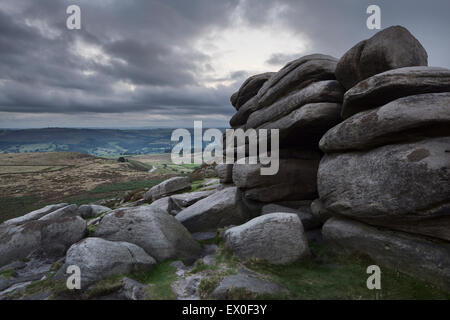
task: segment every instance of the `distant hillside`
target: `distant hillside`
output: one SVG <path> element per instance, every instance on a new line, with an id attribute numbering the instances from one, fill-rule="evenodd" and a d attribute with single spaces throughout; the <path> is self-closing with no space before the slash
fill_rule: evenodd
<path id="1" fill-rule="evenodd" d="M 110 129 L 83 129 L 61 128 L 46 128 L 44 129 L 6 130 L 0 130 L 0 153 L 48 152 L 59 151 L 64 151 L 77 152 L 104 157 L 121 155 L 146 154 L 170 152 L 175 143 L 170 141 L 173 128 L 155 129 L 126 130 Z"/>

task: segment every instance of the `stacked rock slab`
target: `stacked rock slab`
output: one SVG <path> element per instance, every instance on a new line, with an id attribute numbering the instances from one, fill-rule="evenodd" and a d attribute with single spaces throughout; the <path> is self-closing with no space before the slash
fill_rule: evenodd
<path id="1" fill-rule="evenodd" d="M 320 148 L 325 154 L 320 163 L 318 175 L 318 190 L 321 202 L 329 213 L 349 219 L 339 223 L 335 220 L 328 221 L 323 230 L 325 238 L 336 245 L 368 254 L 379 262 L 392 266 L 392 262 L 386 263 L 376 246 L 365 245 L 369 239 L 362 223 L 383 228 L 395 244 L 397 256 L 401 253 L 401 262 L 394 266 L 403 271 L 445 287 L 440 276 L 433 277 L 430 273 L 433 268 L 411 268 L 407 265 L 436 265 L 437 269 L 450 269 L 449 259 L 443 259 L 437 267 L 436 258 L 446 252 L 449 257 L 450 224 L 450 69 L 423 66 L 427 55 L 423 48 L 411 34 L 401 27 L 392 27 L 379 33 L 367 41 L 361 54 L 356 54 L 354 48 L 344 55 L 338 65 L 335 76 L 346 84 L 354 84 L 344 95 L 342 115 L 345 120 L 328 131 L 320 140 Z M 427 261 L 418 261 L 414 246 L 409 245 L 407 233 L 412 234 L 415 243 L 423 242 L 429 254 L 421 257 Z M 376 229 L 371 229 L 373 237 L 369 240 L 374 243 L 383 237 L 377 235 Z M 381 69 L 361 64 L 362 59 L 368 64 L 385 66 Z"/>
<path id="2" fill-rule="evenodd" d="M 246 131 L 264 129 L 279 129 L 280 147 L 279 153 L 280 161 L 278 173 L 274 175 L 261 175 L 261 164 L 250 164 L 251 155 L 247 141 L 236 144 L 225 140 L 225 150 L 235 155 L 239 162 L 232 167 L 220 166 L 222 182 L 231 182 L 228 172 L 232 172 L 231 181 L 243 191 L 244 198 L 261 202 L 273 202 L 289 200 L 303 200 L 314 199 L 317 194 L 316 176 L 321 155 L 317 144 L 326 131 L 340 122 L 341 105 L 345 89 L 335 80 L 335 70 L 338 60 L 330 56 L 318 54 L 313 54 L 298 59 L 289 63 L 277 73 L 267 73 L 250 77 L 230 99 L 237 111 L 229 123 L 233 129 L 242 129 Z M 265 140 L 270 148 L 270 134 Z M 262 135 L 259 141 L 261 145 Z"/>

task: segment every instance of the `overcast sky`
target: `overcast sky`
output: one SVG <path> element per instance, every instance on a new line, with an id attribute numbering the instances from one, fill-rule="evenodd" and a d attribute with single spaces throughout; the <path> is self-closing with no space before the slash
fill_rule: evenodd
<path id="1" fill-rule="evenodd" d="M 289 61 L 310 53 L 322 53 L 339 57 L 360 40 L 370 37 L 376 32 L 366 28 L 366 9 L 371 3 L 381 6 L 383 28 L 393 25 L 403 25 L 415 35 L 428 51 L 430 65 L 450 67 L 450 0 L 399 0 L 393 1 L 335 0 L 129 0 L 0 0 L 0 128 L 50 127 L 137 127 L 150 126 L 191 127 L 194 120 L 204 120 L 205 127 L 226 127 L 235 109 L 229 104 L 229 97 L 249 75 L 278 70 Z M 74 3 L 81 7 L 82 30 L 68 30 L 66 26 L 66 7 Z"/>

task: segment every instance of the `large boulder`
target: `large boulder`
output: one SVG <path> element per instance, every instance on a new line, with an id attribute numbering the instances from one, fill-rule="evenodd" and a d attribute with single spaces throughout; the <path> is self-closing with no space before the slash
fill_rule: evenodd
<path id="1" fill-rule="evenodd" d="M 99 205 L 91 204 L 87 205 L 82 205 L 78 208 L 78 212 L 81 217 L 85 219 L 94 218 L 98 216 L 103 213 L 111 211 L 111 209 L 107 207 Z"/>
<path id="2" fill-rule="evenodd" d="M 389 102 L 406 96 L 430 93 L 450 92 L 450 69 L 434 67 L 407 67 L 384 72 L 373 76 L 360 82 L 345 93 L 342 111 L 342 117 L 345 119 L 359 112 L 379 107 Z"/>
<path id="3" fill-rule="evenodd" d="M 335 80 L 335 75 L 334 74 L 337 62 L 336 58 L 330 56 L 319 54 L 313 54 L 300 58 L 289 63 L 278 72 L 271 77 L 261 88 L 257 95 L 259 104 L 263 107 L 267 107 L 283 96 L 285 96 L 295 90 L 298 90 L 303 88 L 314 82 L 317 82 L 323 80 Z"/>
<path id="4" fill-rule="evenodd" d="M 331 154 L 325 155 L 320 164 L 318 175 L 318 191 L 326 210 L 374 225 L 384 226 L 399 230 L 431 236 L 450 241 L 450 158 L 448 154 L 450 142 L 450 137 L 440 137 L 409 143 L 383 146 L 366 152 L 355 152 L 340 154 Z"/>
<path id="5" fill-rule="evenodd" d="M 329 246 L 339 252 L 355 253 L 355 252 L 367 255 L 378 264 L 397 270 L 432 283 L 438 286 L 450 291 L 450 243 L 446 242 L 432 241 L 422 237 L 400 232 L 395 232 L 388 230 L 377 228 L 358 222 L 346 219 L 338 218 L 331 218 L 324 225 L 322 231 L 325 240 Z"/>
<path id="6" fill-rule="evenodd" d="M 333 80 L 325 81 L 315 82 L 280 99 L 271 105 L 267 107 L 252 113 L 248 119 L 246 126 L 246 128 L 256 128 L 268 122 L 272 122 L 285 116 L 307 104 L 323 102 L 331 102 L 342 103 L 345 90 L 337 81 Z"/>
<path id="7" fill-rule="evenodd" d="M 169 196 L 173 194 L 188 190 L 192 187 L 188 177 L 173 177 L 153 187 L 144 195 L 144 199 L 148 201 L 154 201 L 164 197 Z"/>
<path id="8" fill-rule="evenodd" d="M 81 284 L 83 289 L 88 285 L 110 276 L 131 273 L 129 272 L 148 270 L 156 264 L 156 261 L 141 248 L 131 243 L 125 242 L 115 242 L 109 241 L 99 238 L 87 238 L 82 241 L 71 246 L 67 252 L 65 266 L 75 265 L 79 267 L 81 272 Z"/>
<path id="9" fill-rule="evenodd" d="M 428 56 L 426 51 L 417 39 L 406 29 L 400 26 L 394 26 L 385 29 L 377 33 L 368 40 L 361 41 L 344 54 L 337 65 L 335 74 L 337 79 L 341 82 L 346 89 L 349 89 L 361 81 L 379 73 L 393 69 L 414 66 L 427 66 L 428 62 Z"/>
<path id="10" fill-rule="evenodd" d="M 201 250 L 199 244 L 194 240 L 189 232 L 172 216 L 166 213 L 152 209 L 151 206 L 145 206 L 117 209 L 107 214 L 103 217 L 93 235 L 94 237 L 98 237 L 113 241 L 121 241 L 133 243 L 141 247 L 150 255 L 158 261 L 174 258 L 178 258 L 188 262 L 194 261 L 199 255 Z"/>
<path id="11" fill-rule="evenodd" d="M 86 223 L 82 218 L 78 217 L 69 217 L 43 221 L 35 220 L 19 225 L 4 225 L 0 226 L 0 266 L 7 264 L 13 261 L 23 259 L 32 253 L 38 251 L 45 255 L 54 255 L 56 256 L 63 255 L 70 246 L 83 238 L 86 234 L 87 230 Z"/>
<path id="12" fill-rule="evenodd" d="M 381 145 L 415 139 L 419 137 L 440 135 L 445 136 L 450 135 L 450 93 L 443 93 L 416 95 L 398 99 L 374 110 L 370 110 L 358 113 L 329 130 L 322 138 L 320 142 L 320 146 L 321 150 L 327 153 L 369 149 Z"/>
<path id="13" fill-rule="evenodd" d="M 49 213 L 42 217 L 37 220 L 44 221 L 46 221 L 58 218 L 70 217 L 79 216 L 80 214 L 77 209 L 77 205 L 73 204 L 72 204 Z"/>
<path id="14" fill-rule="evenodd" d="M 237 96 L 231 100 L 235 100 L 235 104 L 233 104 L 236 108 L 238 110 L 252 98 L 255 96 L 263 85 L 274 73 L 270 72 L 261 74 L 255 75 L 247 79 L 241 86 L 237 93 Z"/>
<path id="15" fill-rule="evenodd" d="M 243 204 L 241 199 L 242 195 L 240 191 L 235 187 L 230 187 L 217 192 L 206 198 L 199 201 L 185 209 L 176 215 L 176 219 L 182 223 L 190 232 L 197 232 L 214 230 L 221 227 L 243 223 L 251 219 L 252 215 L 250 211 Z"/>
<path id="16" fill-rule="evenodd" d="M 14 224 L 22 224 L 33 220 L 37 220 L 46 215 L 52 212 L 67 206 L 69 205 L 66 203 L 62 203 L 60 204 L 48 205 L 43 208 L 33 211 L 23 216 L 8 220 L 2 223 L 9 225 Z"/>
<path id="17" fill-rule="evenodd" d="M 296 214 L 286 213 L 271 213 L 253 219 L 242 225 L 231 228 L 226 231 L 224 235 L 227 246 L 232 249 L 235 254 L 239 259 L 244 261 L 255 258 L 265 260 L 274 264 L 286 264 L 307 257 L 310 253 L 307 241 L 302 224 L 299 218 Z"/>

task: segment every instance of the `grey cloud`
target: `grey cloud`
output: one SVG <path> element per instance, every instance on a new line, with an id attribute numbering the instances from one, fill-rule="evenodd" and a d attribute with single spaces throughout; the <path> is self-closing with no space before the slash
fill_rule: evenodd
<path id="1" fill-rule="evenodd" d="M 228 117 L 234 113 L 228 98 L 250 74 L 245 70 L 230 70 L 226 77 L 212 78 L 214 56 L 209 56 L 195 47 L 195 42 L 214 30 L 224 30 L 239 18 L 255 28 L 269 24 L 275 19 L 295 34 L 305 34 L 310 41 L 306 54 L 320 52 L 338 57 L 360 40 L 370 37 L 374 32 L 365 27 L 366 15 L 365 10 L 372 1 L 279 0 L 156 0 L 140 1 L 100 0 L 77 0 L 83 12 L 83 30 L 73 32 L 65 28 L 66 7 L 74 2 L 67 0 L 2 0 L 0 11 L 0 112 L 31 114 L 73 114 L 81 113 L 100 114 L 123 113 L 126 122 L 126 112 L 150 112 L 155 114 L 184 116 L 187 120 L 198 115 L 220 115 Z M 448 56 L 450 45 L 448 39 L 450 2 L 446 0 L 429 2 L 380 0 L 383 27 L 398 24 L 406 26 L 427 48 L 432 65 L 450 67 Z M 99 48 L 112 59 L 106 63 L 81 58 L 72 50 L 77 40 Z M 283 54 L 283 48 L 273 48 L 273 53 L 266 62 L 268 66 L 280 66 L 301 56 Z M 121 92 L 116 86 L 120 82 L 136 86 L 135 91 Z M 201 83 L 221 83 L 225 81 L 230 85 L 211 88 Z M 83 71 L 92 72 L 88 76 Z"/>
<path id="2" fill-rule="evenodd" d="M 298 54 L 289 54 L 279 53 L 275 53 L 270 56 L 270 57 L 266 62 L 267 64 L 275 66 L 278 66 L 287 64 L 289 62 L 299 58 L 302 55 Z"/>

